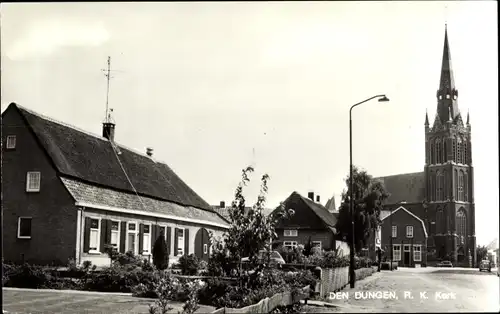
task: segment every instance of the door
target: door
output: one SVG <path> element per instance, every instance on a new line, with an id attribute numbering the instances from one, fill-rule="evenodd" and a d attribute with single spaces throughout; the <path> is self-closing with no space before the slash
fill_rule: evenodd
<path id="1" fill-rule="evenodd" d="M 195 255 L 200 259 L 202 259 L 208 262 L 209 256 L 210 240 L 208 231 L 204 228 L 200 228 L 196 234 L 195 241 Z"/>
<path id="2" fill-rule="evenodd" d="M 410 245 L 404 245 L 404 252 L 403 263 L 405 267 L 409 267 L 411 264 L 411 258 Z"/>

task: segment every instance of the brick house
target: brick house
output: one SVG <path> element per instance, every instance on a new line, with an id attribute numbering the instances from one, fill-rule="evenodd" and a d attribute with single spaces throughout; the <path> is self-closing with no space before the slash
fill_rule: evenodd
<path id="1" fill-rule="evenodd" d="M 402 204 L 393 210 L 383 210 L 381 213 L 381 224 L 376 232 L 372 232 L 370 237 L 368 249 L 368 256 L 375 261 L 376 257 L 376 249 L 381 247 L 387 260 L 391 260 L 391 252 L 393 261 L 397 262 L 400 267 L 414 267 L 427 265 L 427 247 L 428 233 L 424 221 L 410 211 L 412 204 Z"/>
<path id="2" fill-rule="evenodd" d="M 282 203 L 286 209 L 291 209 L 295 212 L 293 216 L 289 218 L 284 218 L 279 221 L 276 230 L 279 239 L 274 241 L 273 246 L 280 244 L 287 248 L 293 248 L 298 246 L 299 244 L 304 245 L 311 239 L 313 246 L 318 246 L 325 250 L 334 250 L 343 244 L 337 239 L 335 226 L 337 219 L 335 215 L 327 210 L 320 202 L 319 195 L 314 202 L 314 192 L 308 192 L 308 198 L 301 196 L 298 192 L 294 192 Z"/>
<path id="3" fill-rule="evenodd" d="M 5 260 L 15 262 L 24 261 L 40 264 L 66 265 L 69 259 L 75 259 L 78 264 L 88 260 L 97 265 L 109 265 L 110 261 L 104 249 L 110 246 L 121 252 L 131 251 L 150 259 L 154 242 L 161 233 L 166 239 L 171 263 L 176 262 L 181 255 L 193 253 L 206 260 L 210 251 L 209 232 L 219 235 L 228 227 L 228 222 L 218 214 L 165 164 L 153 159 L 151 149 L 144 155 L 114 142 L 115 124 L 110 121 L 103 123 L 103 136 L 93 135 L 11 103 L 2 114 L 2 169 L 3 243 Z"/>

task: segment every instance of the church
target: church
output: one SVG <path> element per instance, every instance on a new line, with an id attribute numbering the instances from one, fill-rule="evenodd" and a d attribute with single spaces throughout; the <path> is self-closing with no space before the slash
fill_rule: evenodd
<path id="1" fill-rule="evenodd" d="M 407 213 L 415 218 L 425 240 L 422 252 L 426 264 L 430 265 L 439 260 L 449 260 L 455 265 L 468 266 L 470 261 L 475 266 L 476 252 L 474 186 L 471 147 L 471 126 L 468 112 L 464 123 L 458 104 L 459 94 L 454 79 L 447 29 L 445 25 L 444 43 L 439 85 L 436 95 L 437 109 L 432 126 L 426 111 L 424 124 L 425 140 L 425 162 L 423 172 L 401 174 L 376 178 L 385 184 L 387 191 L 392 195 L 385 201 L 382 217 L 382 225 L 391 224 L 391 229 L 382 227 L 381 238 L 374 246 L 382 246 L 388 256 L 401 260 L 401 251 L 395 253 L 402 248 L 393 242 L 395 229 L 406 230 L 409 239 L 409 226 L 395 215 L 389 219 L 393 212 Z M 413 226 L 410 237 L 413 238 Z"/>

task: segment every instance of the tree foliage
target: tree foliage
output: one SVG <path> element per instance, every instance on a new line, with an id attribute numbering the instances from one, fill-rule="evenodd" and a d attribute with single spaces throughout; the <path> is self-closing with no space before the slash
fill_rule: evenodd
<path id="1" fill-rule="evenodd" d="M 223 258 L 226 264 L 235 263 L 239 262 L 243 257 L 248 257 L 251 262 L 255 262 L 260 250 L 270 250 L 273 239 L 277 238 L 275 227 L 279 219 L 289 214 L 282 207 L 266 217 L 264 210 L 268 188 L 267 184 L 270 178 L 268 174 L 264 174 L 261 178 L 261 188 L 256 203 L 250 208 L 246 207 L 246 200 L 243 193 L 245 187 L 250 181 L 249 174 L 255 171 L 253 167 L 248 167 L 242 170 L 242 179 L 235 191 L 235 198 L 229 210 L 230 228 L 223 235 L 221 240 L 214 239 L 211 234 L 213 249 L 213 258 Z"/>
<path id="2" fill-rule="evenodd" d="M 153 263 L 156 267 L 157 269 L 162 270 L 168 268 L 169 258 L 168 250 L 167 246 L 163 232 L 161 232 L 154 244 L 152 253 L 153 255 Z"/>
<path id="3" fill-rule="evenodd" d="M 479 246 L 478 244 L 476 251 L 476 260 L 478 263 L 482 261 L 483 260 L 487 259 L 487 255 L 488 251 L 487 246 Z"/>
<path id="4" fill-rule="evenodd" d="M 353 198 L 354 220 L 354 227 L 355 251 L 358 252 L 366 245 L 370 235 L 370 231 L 375 231 L 381 222 L 380 213 L 383 207 L 383 201 L 389 196 L 383 183 L 376 180 L 364 170 L 360 170 L 356 167 L 353 167 Z M 350 213 L 350 177 L 349 174 L 345 180 L 347 187 L 342 194 L 342 200 L 336 227 L 341 236 L 347 241 L 351 242 L 352 232 L 352 225 Z"/>

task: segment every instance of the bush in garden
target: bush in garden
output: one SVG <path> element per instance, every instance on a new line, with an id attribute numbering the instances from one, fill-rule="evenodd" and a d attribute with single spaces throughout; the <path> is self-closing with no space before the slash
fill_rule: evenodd
<path id="1" fill-rule="evenodd" d="M 169 257 L 167 245 L 163 233 L 161 233 L 159 237 L 156 240 L 154 244 L 152 253 L 153 255 L 153 262 L 157 269 L 162 270 L 168 268 L 169 261 Z"/>
<path id="2" fill-rule="evenodd" d="M 199 292 L 199 297 L 200 303 L 205 304 L 217 304 L 213 302 L 215 301 L 223 296 L 231 289 L 231 285 L 226 281 L 221 280 L 215 277 L 216 278 L 209 279 L 206 284 Z"/>
<path id="3" fill-rule="evenodd" d="M 188 299 L 185 302 L 183 306 L 183 314 L 192 314 L 196 312 L 199 308 L 199 297 L 198 297 L 200 289 L 206 284 L 200 280 L 194 280 L 196 281 L 191 281 L 186 283 L 185 291 L 186 290 L 187 291 L 187 295 Z"/>
<path id="4" fill-rule="evenodd" d="M 152 314 L 166 314 L 171 308 L 170 303 L 175 296 L 176 291 L 178 291 L 180 283 L 177 279 L 173 277 L 168 273 L 163 272 L 158 282 L 155 286 L 155 292 L 158 299 L 155 304 L 150 306 L 149 313 Z"/>
<path id="5" fill-rule="evenodd" d="M 184 255 L 180 257 L 178 263 L 180 267 L 181 271 L 183 275 L 197 275 L 199 266 L 199 259 L 193 254 L 189 254 L 188 256 Z"/>
<path id="6" fill-rule="evenodd" d="M 304 247 L 303 251 L 302 251 L 304 256 L 308 257 L 312 255 L 313 254 L 313 250 L 312 241 L 311 237 L 309 237 L 308 241 Z"/>
<path id="7" fill-rule="evenodd" d="M 4 286 L 10 287 L 25 288 L 51 288 L 52 284 L 58 280 L 57 272 L 53 269 L 45 268 L 40 266 L 32 265 L 25 263 L 19 266 L 15 265 L 6 266 L 3 263 L 4 271 L 3 279 L 4 283 Z"/>

